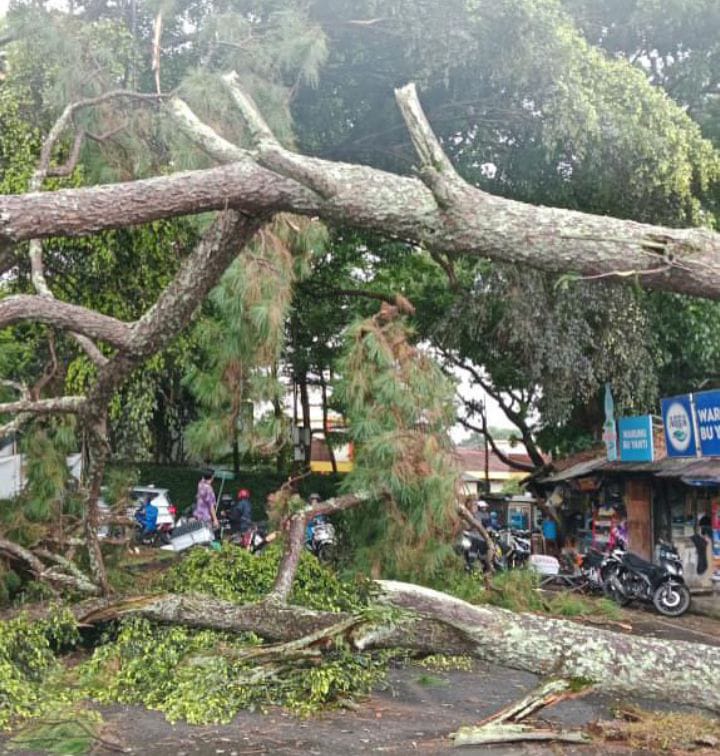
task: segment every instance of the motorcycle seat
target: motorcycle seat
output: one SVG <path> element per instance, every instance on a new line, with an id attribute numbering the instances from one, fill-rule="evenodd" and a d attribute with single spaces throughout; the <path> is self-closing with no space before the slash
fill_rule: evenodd
<path id="1" fill-rule="evenodd" d="M 626 553 L 623 556 L 622 562 L 628 567 L 634 570 L 645 573 L 649 575 L 654 575 L 658 573 L 664 573 L 664 569 L 633 553 Z"/>

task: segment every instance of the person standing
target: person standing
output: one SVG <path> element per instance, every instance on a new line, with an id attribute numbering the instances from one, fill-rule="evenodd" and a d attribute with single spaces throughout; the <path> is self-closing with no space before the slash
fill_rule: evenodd
<path id="1" fill-rule="evenodd" d="M 193 511 L 193 515 L 195 519 L 209 525 L 216 530 L 219 526 L 216 511 L 216 499 L 212 483 L 214 475 L 213 470 L 207 470 L 203 472 L 202 477 L 198 484 L 195 506 Z"/>

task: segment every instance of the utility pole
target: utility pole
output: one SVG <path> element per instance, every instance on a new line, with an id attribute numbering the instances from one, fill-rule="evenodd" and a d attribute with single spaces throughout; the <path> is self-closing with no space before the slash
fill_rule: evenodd
<path id="1" fill-rule="evenodd" d="M 485 471 L 485 492 L 490 494 L 489 469 L 489 453 L 488 430 L 488 423 L 486 409 L 486 397 L 483 397 L 482 408 L 483 406 L 484 428 L 484 457 Z"/>

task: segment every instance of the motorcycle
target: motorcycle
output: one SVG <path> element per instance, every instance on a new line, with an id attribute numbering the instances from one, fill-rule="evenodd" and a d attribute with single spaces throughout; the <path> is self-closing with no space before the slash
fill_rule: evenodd
<path id="1" fill-rule="evenodd" d="M 621 548 L 616 548 L 607 559 L 604 581 L 605 593 L 621 605 L 625 605 L 635 600 L 651 603 L 660 614 L 672 617 L 682 616 L 690 606 L 690 593 L 684 582 L 682 565 L 676 548 L 662 541 L 658 553 L 660 564 L 654 564 Z"/>
<path id="2" fill-rule="evenodd" d="M 488 549 L 488 544 L 485 538 L 475 531 L 464 530 L 453 548 L 458 555 L 463 557 L 466 572 L 473 573 L 479 568 L 483 573 L 488 571 L 487 559 Z M 498 571 L 504 570 L 505 565 L 502 549 L 493 536 L 492 532 L 488 531 L 491 543 L 493 570 Z"/>
<path id="3" fill-rule="evenodd" d="M 135 520 L 135 531 L 133 539 L 136 545 L 141 545 L 154 547 L 168 545 L 171 541 L 173 530 L 173 526 L 167 522 L 160 525 L 152 532 L 146 533 L 143 525 L 139 522 Z"/>
<path id="4" fill-rule="evenodd" d="M 321 515 L 315 518 L 308 524 L 306 532 L 305 547 L 322 563 L 327 564 L 333 561 L 335 557 L 337 548 L 337 540 L 334 526 Z"/>
<path id="5" fill-rule="evenodd" d="M 242 533 L 235 533 L 230 538 L 230 542 L 237 545 L 253 554 L 259 553 L 270 543 L 274 541 L 277 535 L 275 532 L 268 533 L 264 526 L 254 525 Z"/>
<path id="6" fill-rule="evenodd" d="M 501 562 L 507 569 L 519 568 L 527 565 L 531 554 L 531 545 L 529 534 L 525 531 L 521 531 L 507 528 L 499 531 L 496 536 L 497 542 L 501 551 Z M 492 531 L 490 535 L 495 535 Z"/>
<path id="7" fill-rule="evenodd" d="M 588 552 L 578 557 L 578 561 L 579 575 L 582 580 L 581 587 L 583 590 L 591 593 L 603 593 L 608 562 L 607 554 L 591 548 Z"/>

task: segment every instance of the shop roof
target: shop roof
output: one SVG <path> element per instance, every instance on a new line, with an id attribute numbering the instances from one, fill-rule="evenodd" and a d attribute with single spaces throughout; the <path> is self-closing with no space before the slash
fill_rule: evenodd
<path id="1" fill-rule="evenodd" d="M 607 462 L 605 458 L 601 457 L 597 457 L 593 459 L 583 461 L 547 476 L 538 479 L 538 483 L 556 483 L 589 475 L 600 469 Z"/>
<path id="2" fill-rule="evenodd" d="M 671 458 L 667 457 L 651 462 L 609 462 L 603 457 L 596 458 L 576 464 L 561 471 L 539 479 L 540 484 L 551 484 L 589 476 L 597 473 L 634 474 L 643 473 L 666 479 L 680 479 L 689 485 L 720 485 L 720 458 Z"/>

